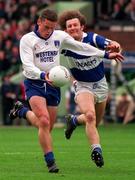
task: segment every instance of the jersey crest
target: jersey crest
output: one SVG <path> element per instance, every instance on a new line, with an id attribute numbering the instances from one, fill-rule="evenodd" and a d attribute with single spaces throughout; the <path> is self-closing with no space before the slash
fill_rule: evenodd
<path id="1" fill-rule="evenodd" d="M 54 43 L 55 47 L 58 48 L 60 47 L 60 41 L 59 40 L 55 40 Z"/>

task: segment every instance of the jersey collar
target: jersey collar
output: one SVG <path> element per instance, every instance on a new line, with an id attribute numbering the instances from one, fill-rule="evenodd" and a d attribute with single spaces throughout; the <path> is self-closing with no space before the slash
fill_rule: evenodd
<path id="1" fill-rule="evenodd" d="M 87 35 L 87 33 L 83 32 L 81 42 L 83 42 L 83 40 Z"/>
<path id="2" fill-rule="evenodd" d="M 40 34 L 38 30 L 38 25 L 36 24 L 34 29 L 34 33 L 40 38 L 45 40 L 45 41 L 49 39 L 53 33 L 53 31 L 48 38 L 44 38 L 40 36 Z"/>

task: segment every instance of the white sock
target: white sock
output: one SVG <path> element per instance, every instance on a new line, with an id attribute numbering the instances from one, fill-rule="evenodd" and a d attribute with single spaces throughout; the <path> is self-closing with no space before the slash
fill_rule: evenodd
<path id="1" fill-rule="evenodd" d="M 91 147 L 92 151 L 96 148 L 100 148 L 101 150 L 101 145 L 99 144 L 92 144 Z"/>

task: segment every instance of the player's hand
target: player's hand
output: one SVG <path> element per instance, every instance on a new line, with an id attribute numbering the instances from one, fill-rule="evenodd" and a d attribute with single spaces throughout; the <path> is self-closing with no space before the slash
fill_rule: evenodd
<path id="1" fill-rule="evenodd" d="M 114 60 L 122 62 L 124 59 L 124 57 L 121 53 L 111 52 L 109 54 L 109 59 L 116 59 Z"/>
<path id="2" fill-rule="evenodd" d="M 45 76 L 45 79 L 49 85 L 50 84 L 52 86 L 53 86 L 52 82 L 49 78 L 49 74 L 48 72 Z"/>
<path id="3" fill-rule="evenodd" d="M 115 41 L 111 41 L 110 44 L 109 43 L 106 49 L 107 51 L 112 52 L 121 52 L 121 47 L 119 43 Z"/>

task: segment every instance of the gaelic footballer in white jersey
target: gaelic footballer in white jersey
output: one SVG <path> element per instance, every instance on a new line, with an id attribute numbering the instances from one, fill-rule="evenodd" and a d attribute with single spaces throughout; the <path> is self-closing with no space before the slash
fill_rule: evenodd
<path id="1" fill-rule="evenodd" d="M 88 56 L 89 57 L 94 56 L 99 57 L 108 57 L 108 54 L 104 51 L 100 50 L 85 43 L 82 43 L 74 40 L 73 38 L 63 31 L 59 30 L 55 30 L 48 39 L 45 39 L 41 37 L 40 36 L 36 30 L 33 32 L 31 32 L 25 35 L 24 35 L 20 41 L 20 52 L 21 60 L 23 64 L 23 73 L 26 78 L 31 79 L 44 79 L 41 77 L 44 77 L 44 73 L 48 73 L 51 68 L 60 64 L 60 53 L 62 49 L 71 50 L 76 53 L 80 55 Z"/>

